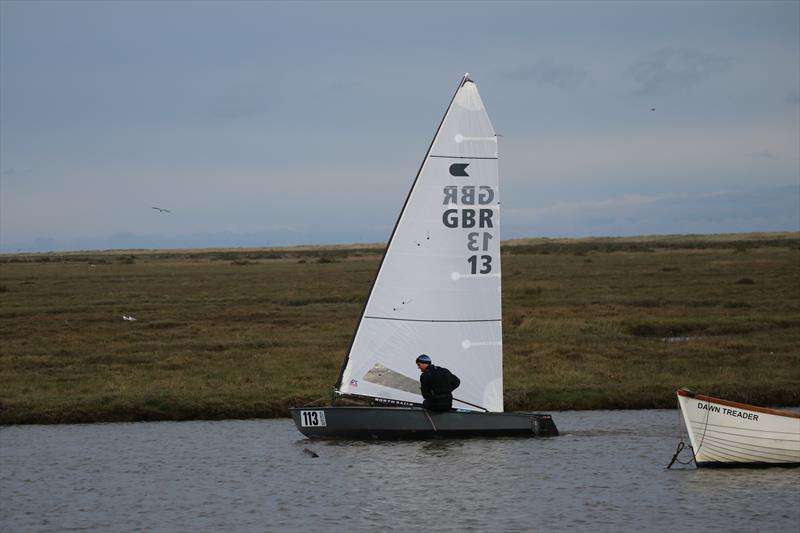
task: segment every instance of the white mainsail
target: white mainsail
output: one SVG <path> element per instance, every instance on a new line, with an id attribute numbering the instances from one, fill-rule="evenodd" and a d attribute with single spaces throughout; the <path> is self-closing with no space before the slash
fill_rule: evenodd
<path id="1" fill-rule="evenodd" d="M 454 407 L 473 410 L 477 408 L 495 412 L 503 412 L 500 239 L 497 138 L 474 82 L 467 75 L 462 80 L 439 127 L 402 210 L 348 353 L 337 387 L 338 393 L 406 402 L 422 403 L 415 359 L 419 354 L 428 353 L 435 365 L 446 367 L 461 378 L 461 385 L 454 393 Z"/>

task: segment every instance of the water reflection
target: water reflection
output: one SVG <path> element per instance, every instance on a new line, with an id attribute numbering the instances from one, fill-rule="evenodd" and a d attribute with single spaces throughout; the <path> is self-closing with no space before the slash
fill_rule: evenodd
<path id="1" fill-rule="evenodd" d="M 421 451 L 429 456 L 436 457 L 441 457 L 449 455 L 464 447 L 465 444 L 464 440 L 439 439 L 438 439 L 421 442 Z"/>
<path id="2" fill-rule="evenodd" d="M 132 530 L 239 531 L 424 530 L 429 531 L 629 530 L 672 531 L 677 528 L 712 531 L 797 530 L 800 523 L 800 469 L 738 470 L 697 470 L 690 466 L 664 470 L 677 445 L 676 411 L 555 412 L 562 437 L 369 442 L 349 441 L 311 441 L 301 437 L 290 420 L 9 427 L 0 430 L 0 477 L 3 501 L 0 507 L 0 531 L 43 531 L 73 529 L 85 531 Z"/>

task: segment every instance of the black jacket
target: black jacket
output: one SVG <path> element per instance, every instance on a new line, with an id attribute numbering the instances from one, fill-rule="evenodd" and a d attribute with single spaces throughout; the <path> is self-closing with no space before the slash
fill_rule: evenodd
<path id="1" fill-rule="evenodd" d="M 420 386 L 422 395 L 425 400 L 423 406 L 432 410 L 448 410 L 452 408 L 452 391 L 456 389 L 460 384 L 460 379 L 444 367 L 438 367 L 431 364 L 420 376 Z"/>

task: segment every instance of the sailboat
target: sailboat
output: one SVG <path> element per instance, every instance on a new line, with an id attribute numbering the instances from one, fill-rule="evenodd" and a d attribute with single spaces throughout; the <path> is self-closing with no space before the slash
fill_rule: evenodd
<path id="1" fill-rule="evenodd" d="M 559 434 L 551 415 L 519 412 L 504 413 L 503 395 L 500 224 L 497 138 L 473 79 L 463 76 L 424 158 L 394 228 L 335 385 L 330 407 L 293 407 L 289 409 L 299 431 L 309 438 L 423 438 L 441 436 L 553 436 Z M 433 411 L 423 408 L 416 357 L 428 353 L 436 366 L 446 367 L 461 379 L 461 386 L 455 390 L 452 411 Z M 368 405 L 335 405 L 341 399 L 362 400 Z"/>

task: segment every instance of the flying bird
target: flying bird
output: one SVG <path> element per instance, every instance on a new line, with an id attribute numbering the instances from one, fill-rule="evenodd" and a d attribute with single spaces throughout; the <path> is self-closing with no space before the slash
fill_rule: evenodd
<path id="1" fill-rule="evenodd" d="M 167 209 L 158 207 L 156 206 L 152 206 L 152 209 L 162 212 L 171 213 L 171 211 Z"/>
<path id="2" fill-rule="evenodd" d="M 656 110 L 656 109 L 657 108 L 653 107 L 649 110 L 652 112 Z"/>
<path id="3" fill-rule="evenodd" d="M 123 320 L 128 321 L 136 321 L 136 318 L 130 315 L 127 315 L 123 314 L 122 316 Z"/>

